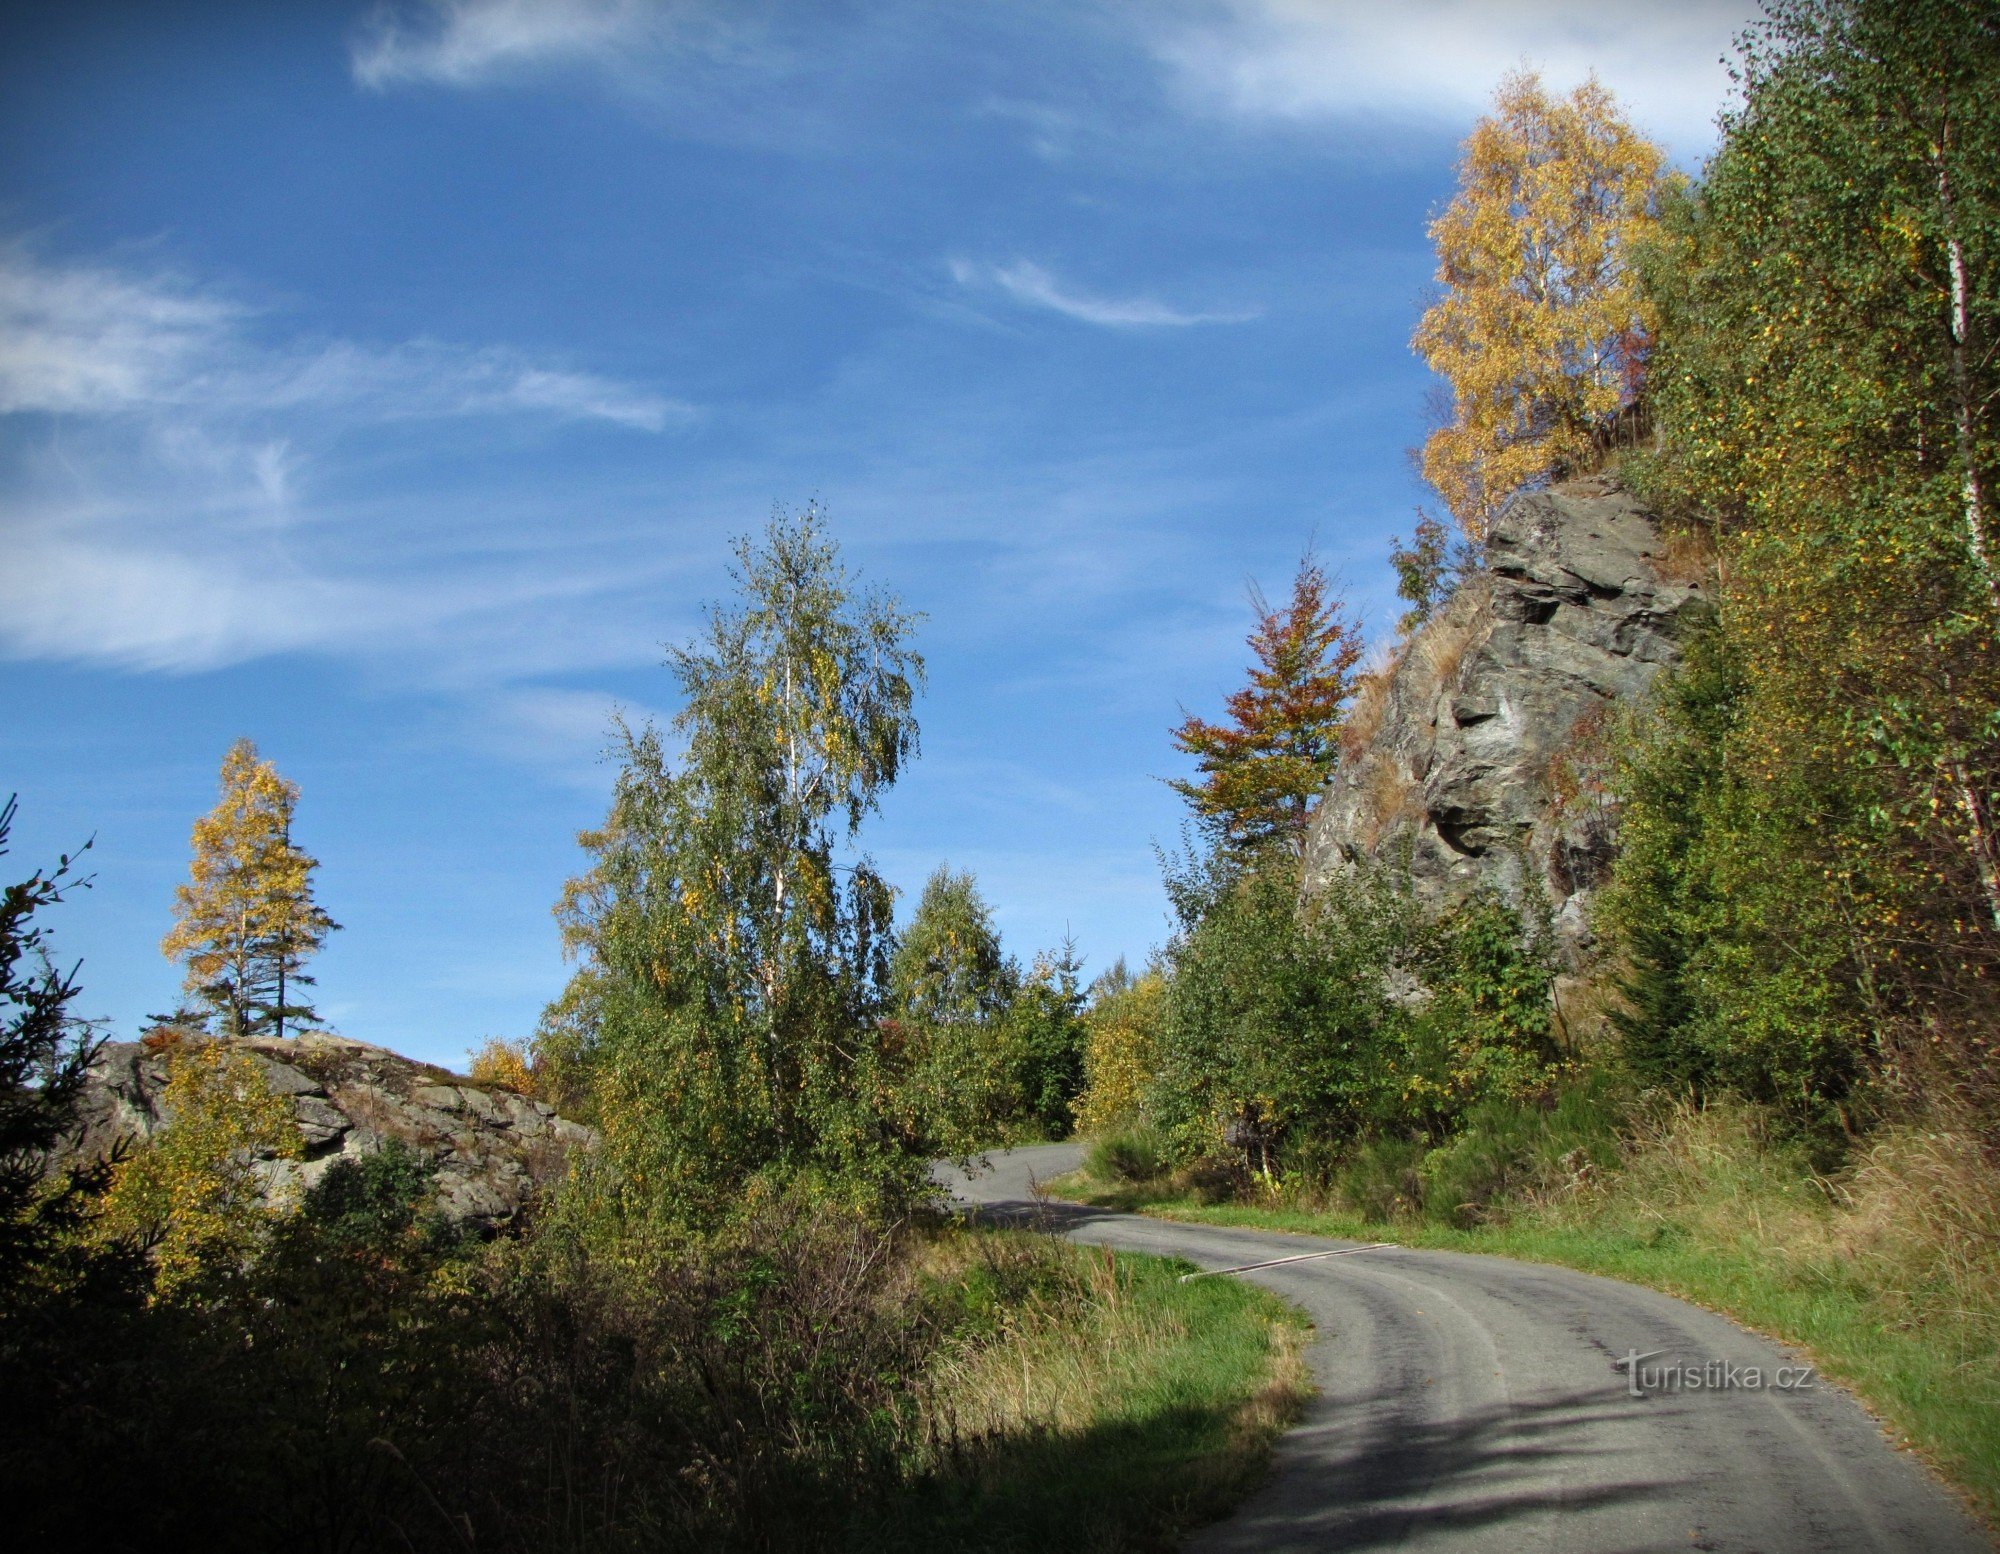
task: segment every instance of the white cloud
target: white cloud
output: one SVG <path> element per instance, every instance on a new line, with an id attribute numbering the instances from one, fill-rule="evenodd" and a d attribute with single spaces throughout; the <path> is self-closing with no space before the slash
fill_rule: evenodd
<path id="1" fill-rule="evenodd" d="M 284 408 L 339 409 L 358 419 L 386 420 L 521 413 L 571 420 L 601 420 L 652 433 L 694 415 L 686 404 L 596 375 L 537 363 L 504 346 L 469 348 L 424 339 L 381 346 L 346 341 L 262 343 L 253 332 L 254 309 L 168 276 L 135 277 L 99 266 L 45 264 L 19 244 L 0 248 L 0 414 L 34 412 L 85 416 L 182 408 L 210 415 L 261 414 Z"/>
<path id="2" fill-rule="evenodd" d="M 616 771 L 614 723 L 621 720 L 636 730 L 650 723 L 665 730 L 671 721 L 667 713 L 595 690 L 533 684 L 506 687 L 472 702 L 465 740 L 503 759 L 535 768 L 579 791 L 600 795 L 608 791 Z"/>
<path id="3" fill-rule="evenodd" d="M 265 565 L 239 550 L 195 555 L 82 526 L 31 526 L 8 522 L 8 565 L 0 571 L 0 639 L 13 657 L 86 660 L 145 670 L 195 671 L 214 668 L 254 656 L 325 647 L 335 639 L 379 629 L 408 609 L 426 607 L 423 599 L 394 599 L 384 591 Z"/>
<path id="4" fill-rule="evenodd" d="M 355 79 L 375 90 L 403 82 L 430 81 L 459 86 L 474 84 L 512 69 L 556 64 L 606 63 L 652 38 L 665 24 L 668 8 L 651 0 L 428 0 L 417 8 L 380 5 L 352 46 Z"/>
<path id="5" fill-rule="evenodd" d="M 1483 108 L 1501 74 L 1524 63 L 1541 70 L 1550 84 L 1567 89 L 1593 71 L 1625 101 L 1636 122 L 1683 153 L 1704 149 L 1713 141 L 1712 120 L 1730 88 L 1723 59 L 1735 33 L 1758 14 L 1753 0 L 1625 0 L 1409 0 L 1395 5 L 1364 5 L 1342 0 L 1198 0 L 1147 15 L 1147 44 L 1189 98 L 1207 109 L 1268 120 L 1303 121 L 1368 114 L 1459 120 Z"/>
<path id="6" fill-rule="evenodd" d="M 92 413 L 160 399 L 197 369 L 217 343 L 240 327 L 243 310 L 225 300 L 204 296 L 167 278 L 135 280 L 104 269 L 81 266 L 65 268 L 41 265 L 17 245 L 0 251 L 0 414 L 33 411 Z"/>
<path id="7" fill-rule="evenodd" d="M 695 414 L 680 402 L 601 376 L 533 360 L 510 348 L 415 340 L 385 345 L 272 339 L 271 318 L 246 304 L 174 277 L 44 261 L 22 244 L 0 245 L 0 518 L 7 562 L 0 569 L 0 653 L 163 671 L 201 671 L 272 654 L 314 650 L 367 658 L 422 651 L 437 674 L 468 655 L 494 665 L 633 657 L 632 647 L 585 618 L 524 644 L 519 624 L 546 610 L 630 588 L 641 567 L 500 554 L 488 528 L 441 584 L 432 557 L 397 554 L 413 533 L 404 516 L 329 511 L 321 460 L 363 430 L 408 421 L 511 418 L 602 423 L 654 434 Z"/>
<path id="8" fill-rule="evenodd" d="M 601 420 L 651 433 L 693 418 L 697 412 L 687 404 L 591 374 L 540 366 L 507 347 L 463 348 L 425 339 L 382 348 L 343 342 L 248 363 L 189 387 L 211 403 L 296 407 L 341 406 L 365 418 L 385 420 L 514 413 L 544 414 L 560 420 Z"/>
<path id="9" fill-rule="evenodd" d="M 953 258 L 948 267 L 954 280 L 964 288 L 995 287 L 1021 304 L 1046 309 L 1082 322 L 1109 327 L 1182 327 L 1206 324 L 1245 322 L 1260 315 L 1255 311 L 1188 312 L 1147 297 L 1114 298 L 1095 296 L 1066 285 L 1041 266 L 1023 259 L 1002 267 Z"/>

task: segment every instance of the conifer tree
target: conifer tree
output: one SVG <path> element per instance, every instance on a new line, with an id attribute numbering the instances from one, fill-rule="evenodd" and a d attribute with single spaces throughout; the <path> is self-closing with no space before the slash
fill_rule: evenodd
<path id="1" fill-rule="evenodd" d="M 1462 151 L 1459 193 L 1430 227 L 1443 294 L 1422 319 L 1411 344 L 1449 384 L 1451 412 L 1423 446 L 1422 469 L 1468 536 L 1482 540 L 1493 517 L 1513 493 L 1588 460 L 1595 440 L 1636 395 L 1650 317 L 1628 255 L 1652 228 L 1664 153 L 1625 122 L 1610 92 L 1592 79 L 1562 99 L 1549 94 L 1532 72 L 1516 72 L 1501 82 L 1492 114 L 1478 122 Z"/>
<path id="2" fill-rule="evenodd" d="M 1019 982 L 1017 970 L 1004 954 L 991 912 L 970 872 L 955 873 L 943 865 L 928 880 L 907 930 L 901 936 L 889 968 L 891 1004 L 899 1016 L 932 1024 L 962 1024 L 990 1020 L 1005 1011 Z"/>
<path id="3" fill-rule="evenodd" d="M 1302 853 L 1312 803 L 1338 755 L 1338 732 L 1363 650 L 1359 625 L 1343 618 L 1344 602 L 1333 594 L 1325 572 L 1309 553 L 1300 563 L 1288 603 L 1275 609 L 1254 586 L 1251 597 L 1258 623 L 1247 640 L 1256 658 L 1247 685 L 1226 699 L 1227 723 L 1212 723 L 1191 714 L 1171 733 L 1176 749 L 1196 757 L 1201 775 L 1197 780 L 1171 779 L 1169 783 L 1230 848 L 1245 853 L 1277 840 Z"/>
<path id="4" fill-rule="evenodd" d="M 299 792 L 244 738 L 232 746 L 222 761 L 219 804 L 194 824 L 191 880 L 175 890 L 175 926 L 161 943 L 165 955 L 186 964 L 185 991 L 218 1018 L 226 1035 L 285 1034 L 287 1023 L 316 1017 L 314 1009 L 298 1000 L 299 989 L 313 984 L 303 965 L 339 925 L 314 901 L 312 875 L 319 862 L 294 844 L 290 831 Z"/>

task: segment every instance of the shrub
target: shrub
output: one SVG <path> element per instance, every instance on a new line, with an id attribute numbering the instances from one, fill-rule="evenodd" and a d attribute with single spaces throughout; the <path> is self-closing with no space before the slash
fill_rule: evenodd
<path id="1" fill-rule="evenodd" d="M 1105 1137 L 1092 1146 L 1087 1157 L 1087 1170 L 1100 1180 L 1134 1183 L 1148 1182 L 1158 1177 L 1167 1169 L 1169 1159 L 1165 1141 L 1149 1130 L 1139 1129 Z"/>
<path id="2" fill-rule="evenodd" d="M 109 1236 L 139 1238 L 152 1243 L 158 1293 L 169 1296 L 202 1278 L 235 1274 L 256 1257 L 275 1222 L 253 1163 L 260 1157 L 298 1158 L 304 1147 L 290 1103 L 271 1092 L 259 1060 L 215 1041 L 182 1042 L 170 1049 L 169 1080 L 161 1099 L 167 1122 L 155 1136 L 120 1162 L 113 1174 L 100 1229 Z"/>
<path id="3" fill-rule="evenodd" d="M 1333 1196 L 1352 1211 L 1372 1220 L 1387 1221 L 1415 1212 L 1421 1204 L 1423 1191 L 1419 1168 L 1427 1149 L 1420 1140 L 1395 1136 L 1379 1136 L 1359 1142 L 1329 1174 L 1327 1184 Z"/>

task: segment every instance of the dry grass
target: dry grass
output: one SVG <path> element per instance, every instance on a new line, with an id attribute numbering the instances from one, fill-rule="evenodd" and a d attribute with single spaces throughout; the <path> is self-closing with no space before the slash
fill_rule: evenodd
<path id="1" fill-rule="evenodd" d="M 1372 851 L 1398 824 L 1418 816 L 1422 807 L 1417 801 L 1421 791 L 1420 784 L 1391 756 L 1382 753 L 1368 763 L 1363 779 L 1362 794 L 1365 805 L 1363 846 Z"/>
<path id="2" fill-rule="evenodd" d="M 1386 717 L 1392 686 L 1392 679 L 1399 660 L 1392 656 L 1381 666 L 1361 678 L 1343 719 L 1340 735 L 1342 759 L 1350 763 L 1359 760 L 1370 751 Z"/>
<path id="3" fill-rule="evenodd" d="M 1022 1548 L 1168 1546 L 1180 1532 L 1227 1511 L 1263 1474 L 1272 1442 L 1296 1417 L 1311 1388 L 1302 1353 L 1308 1328 L 1266 1293 L 1228 1281 L 1177 1282 L 1182 1265 L 1054 1242 L 1041 1236 L 984 1234 L 941 1237 L 923 1255 L 933 1278 L 997 1297 L 997 1326 L 982 1334 L 978 1324 L 942 1357 L 925 1389 L 932 1469 L 942 1482 L 977 1485 L 976 1500 L 960 1507 L 972 1522 L 1012 1521 L 1018 1534 L 1045 1517 L 1063 1519 L 1061 1533 L 1009 1540 Z M 938 1546 L 959 1547 L 970 1535 L 948 1517 L 930 1527 Z"/>
<path id="4" fill-rule="evenodd" d="M 1903 1327 L 1961 1329 L 1971 1358 L 1984 1357 L 1991 1368 L 2000 1348 L 2000 1177 L 1971 1131 L 1947 1121 L 1939 1126 L 1907 1125 L 1890 1129 L 1834 1187 L 1833 1251 L 1869 1271 L 1885 1305 Z"/>
<path id="5" fill-rule="evenodd" d="M 1479 612 L 1454 602 L 1456 607 L 1437 617 L 1420 631 L 1411 644 L 1409 657 L 1419 666 L 1427 685 L 1421 685 L 1420 699 L 1427 699 L 1423 693 L 1434 694 L 1441 691 L 1458 676 L 1466 653 L 1482 637 L 1483 627 Z"/>
<path id="6" fill-rule="evenodd" d="M 1714 578 L 1720 554 L 1713 528 L 1700 522 L 1682 520 L 1663 526 L 1661 549 L 1654 559 L 1656 571 L 1666 581 L 1689 585 L 1703 584 Z"/>

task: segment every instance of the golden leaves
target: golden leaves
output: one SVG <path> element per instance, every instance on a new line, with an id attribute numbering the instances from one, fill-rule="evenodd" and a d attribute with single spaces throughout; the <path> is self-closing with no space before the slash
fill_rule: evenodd
<path id="1" fill-rule="evenodd" d="M 162 942 L 162 953 L 187 965 L 186 990 L 226 1011 L 234 1031 L 246 1029 L 250 1006 L 264 992 L 275 992 L 282 975 L 296 975 L 300 962 L 319 948 L 336 924 L 312 899 L 312 875 L 318 861 L 292 843 L 290 827 L 299 792 L 244 738 L 228 750 L 221 767 L 221 796 L 215 808 L 194 823 L 190 880 L 175 890 L 175 924 Z"/>
<path id="2" fill-rule="evenodd" d="M 1594 435 L 1632 399 L 1652 320 L 1626 256 L 1651 231 L 1664 154 L 1619 116 L 1610 93 L 1592 79 L 1563 99 L 1550 96 L 1531 72 L 1506 77 L 1496 95 L 1493 114 L 1477 123 L 1460 159 L 1460 192 L 1430 227 L 1445 295 L 1423 316 L 1411 344 L 1452 388 L 1451 421 L 1433 431 L 1423 450 L 1423 471 L 1467 533 L 1482 538 L 1498 508 L 1516 490 L 1590 458 Z"/>

